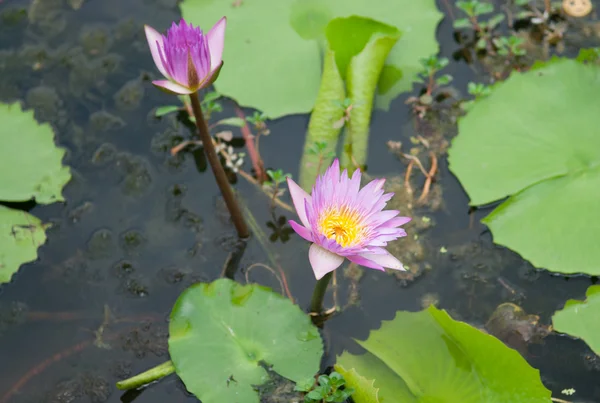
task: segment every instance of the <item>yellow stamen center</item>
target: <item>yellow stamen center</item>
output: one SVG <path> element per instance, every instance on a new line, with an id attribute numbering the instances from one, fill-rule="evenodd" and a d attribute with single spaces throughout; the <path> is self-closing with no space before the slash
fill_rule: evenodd
<path id="1" fill-rule="evenodd" d="M 322 212 L 318 221 L 321 232 L 329 239 L 334 239 L 340 246 L 349 247 L 358 244 L 364 235 L 364 228 L 361 222 L 359 214 L 354 210 L 344 207 L 341 208 L 333 207 Z"/>

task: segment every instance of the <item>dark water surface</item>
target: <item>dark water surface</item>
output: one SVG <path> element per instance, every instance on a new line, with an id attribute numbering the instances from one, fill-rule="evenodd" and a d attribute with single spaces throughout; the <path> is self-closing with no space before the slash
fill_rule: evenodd
<path id="1" fill-rule="evenodd" d="M 53 225 L 37 262 L 23 266 L 10 283 L 0 287 L 0 403 L 43 402 L 115 402 L 132 400 L 114 388 L 115 381 L 166 361 L 167 318 L 174 301 L 185 288 L 196 281 L 210 281 L 219 277 L 228 254 L 235 248 L 235 233 L 200 152 L 188 152 L 172 157 L 167 150 L 191 135 L 174 117 L 154 119 L 153 108 L 177 101 L 152 87 L 149 80 L 157 75 L 141 28 L 144 22 L 162 31 L 180 15 L 175 0 L 40 0 L 32 1 L 0 0 L 0 100 L 20 100 L 35 110 L 37 119 L 54 124 L 58 143 L 69 150 L 65 162 L 72 167 L 73 178 L 64 191 L 67 203 L 46 206 L 18 205 Z M 442 160 L 439 177 L 444 201 L 439 211 L 420 211 L 436 224 L 421 236 L 423 260 L 432 269 L 407 284 L 393 276 L 367 270 L 360 282 L 361 302 L 325 323 L 324 336 L 330 350 L 322 365 L 330 365 L 343 348 L 356 349 L 350 338 L 363 339 L 385 319 L 392 319 L 396 310 L 420 310 L 424 300 L 435 299 L 455 317 L 482 327 L 499 303 L 514 301 L 549 325 L 551 314 L 570 298 L 581 298 L 592 281 L 586 277 L 565 278 L 534 270 L 514 253 L 492 245 L 490 234 L 477 220 L 490 211 L 477 211 L 473 227 L 469 228 L 468 199 Z M 577 401 L 600 401 L 599 364 L 583 342 L 553 335 L 523 351 L 532 366 L 540 369 L 545 383 L 557 397 L 564 388 L 576 388 Z M 404 96 L 394 102 L 390 111 L 373 113 L 368 173 L 377 176 L 403 176 L 406 168 L 386 147 L 386 140 L 408 142 L 416 134 Z M 267 165 L 296 175 L 308 116 L 294 116 L 269 123 L 271 135 L 262 139 L 261 149 Z M 315 280 L 308 264 L 306 243 L 293 234 L 289 242 L 271 245 L 279 254 L 292 295 L 306 309 Z M 194 401 L 174 375 L 144 391 L 136 402 Z M 240 178 L 236 187 L 268 236 L 272 233 L 266 223 L 272 220 L 264 194 Z M 458 60 L 447 67 L 458 89 L 464 92 L 468 81 L 481 81 L 485 73 Z M 246 249 L 236 278 L 243 282 L 249 265 L 258 262 L 268 263 L 263 247 L 253 238 Z M 437 29 L 443 54 L 451 58 L 458 49 L 448 18 Z M 279 290 L 279 282 L 267 271 L 254 270 L 248 278 Z M 349 282 L 339 275 L 342 290 Z M 233 114 L 229 105 L 222 116 Z M 277 214 L 293 218 L 282 209 Z"/>

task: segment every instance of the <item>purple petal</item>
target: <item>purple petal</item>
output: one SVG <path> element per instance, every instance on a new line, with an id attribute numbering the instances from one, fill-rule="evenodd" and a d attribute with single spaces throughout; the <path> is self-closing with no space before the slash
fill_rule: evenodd
<path id="1" fill-rule="evenodd" d="M 164 53 L 164 43 L 162 35 L 152 27 L 145 25 L 144 27 L 145 33 L 152 56 L 154 62 L 157 68 L 163 76 L 167 78 L 171 78 L 167 71 L 167 69 L 161 57 L 161 53 Z"/>
<path id="2" fill-rule="evenodd" d="M 376 264 L 377 265 L 382 266 L 386 268 L 405 271 L 405 270 L 401 262 L 395 257 L 389 253 L 381 254 L 365 253 L 360 256 Z"/>
<path id="3" fill-rule="evenodd" d="M 371 260 L 364 257 L 360 255 L 350 255 L 352 256 L 347 256 L 348 260 L 357 264 L 365 267 L 382 271 L 384 271 L 384 268 L 380 265 Z"/>
<path id="4" fill-rule="evenodd" d="M 305 200 L 307 200 L 310 204 L 312 200 L 310 196 L 291 179 L 287 177 L 288 186 L 293 203 L 297 213 L 303 225 L 308 228 L 312 228 L 307 217 L 305 205 Z"/>
<path id="5" fill-rule="evenodd" d="M 213 71 L 220 65 L 222 61 L 222 57 L 224 46 L 224 40 L 226 25 L 226 17 L 223 17 L 216 23 L 206 35 L 210 52 L 210 70 Z"/>
<path id="6" fill-rule="evenodd" d="M 213 84 L 213 83 L 218 77 L 221 71 L 222 65 L 223 67 L 223 62 L 221 62 L 221 63 L 216 69 L 211 71 L 207 77 L 206 77 L 204 82 L 202 82 L 199 89 L 205 88 L 208 87 Z"/>
<path id="7" fill-rule="evenodd" d="M 309 252 L 309 260 L 316 278 L 318 280 L 322 278 L 326 274 L 338 268 L 343 262 L 344 258 L 333 253 L 313 243 L 310 247 Z"/>
<path id="8" fill-rule="evenodd" d="M 313 236 L 311 231 L 305 227 L 300 225 L 293 220 L 288 221 L 293 230 L 299 235 L 306 240 L 310 242 L 314 242 Z"/>
<path id="9" fill-rule="evenodd" d="M 395 217 L 382 224 L 382 227 L 390 228 L 393 227 L 397 227 L 405 224 L 411 221 L 411 217 Z"/>
<path id="10" fill-rule="evenodd" d="M 162 90 L 172 94 L 187 95 L 193 93 L 193 91 L 177 83 L 166 80 L 156 80 L 151 83 L 158 87 Z"/>

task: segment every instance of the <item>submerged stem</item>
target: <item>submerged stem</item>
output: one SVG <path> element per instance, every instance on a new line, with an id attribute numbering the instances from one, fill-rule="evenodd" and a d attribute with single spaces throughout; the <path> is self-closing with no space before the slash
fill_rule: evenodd
<path id="1" fill-rule="evenodd" d="M 190 97 L 192 109 L 194 114 L 198 131 L 202 142 L 206 157 L 210 165 L 220 190 L 231 216 L 239 237 L 244 238 L 249 237 L 249 231 L 239 206 L 236 200 L 213 144 L 206 121 L 205 121 L 197 93 L 192 93 Z"/>
<path id="2" fill-rule="evenodd" d="M 156 381 L 175 372 L 175 368 L 171 360 L 168 361 L 140 374 L 134 376 L 125 380 L 117 382 L 116 385 L 119 390 L 123 390 L 136 389 L 148 384 Z"/>
<path id="3" fill-rule="evenodd" d="M 319 314 L 320 315 L 323 311 L 323 302 L 325 294 L 332 276 L 333 272 L 330 272 L 317 281 L 312 295 L 310 309 L 311 313 Z"/>

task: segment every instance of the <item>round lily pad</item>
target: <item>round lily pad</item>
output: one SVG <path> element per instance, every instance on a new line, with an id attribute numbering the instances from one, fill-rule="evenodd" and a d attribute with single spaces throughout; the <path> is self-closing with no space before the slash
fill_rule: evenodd
<path id="1" fill-rule="evenodd" d="M 574 60 L 556 59 L 524 73 L 514 73 L 505 82 L 497 84 L 489 96 L 475 101 L 466 116 L 459 121 L 459 135 L 454 139 L 449 154 L 450 169 L 459 179 L 469 196 L 471 205 L 483 205 L 509 197 L 482 221 L 489 226 L 496 243 L 506 246 L 519 253 L 537 267 L 563 273 L 586 273 L 592 275 L 600 275 L 600 248 L 596 247 L 600 235 L 600 211 L 597 207 L 600 194 L 600 139 L 598 132 L 600 116 L 597 110 L 597 95 L 600 84 L 600 67 Z"/>
<path id="2" fill-rule="evenodd" d="M 23 211 L 13 209 L 0 205 L 0 284 L 10 281 L 12 276 L 19 268 L 21 264 L 33 261 L 37 259 L 37 248 L 46 242 L 45 227 L 39 219 Z"/>
<path id="3" fill-rule="evenodd" d="M 571 300 L 567 301 L 563 309 L 556 312 L 552 317 L 553 327 L 555 331 L 583 339 L 597 355 L 600 355 L 600 286 L 596 285 L 588 288 L 585 301 Z"/>
<path id="4" fill-rule="evenodd" d="M 324 37 L 325 26 L 334 18 L 354 15 L 371 18 L 398 28 L 404 34 L 391 52 L 380 78 L 377 105 L 384 108 L 399 94 L 410 89 L 417 74 L 421 69 L 419 59 L 439 52 L 434 30 L 442 17 L 433 0 L 277 0 L 239 0 L 233 1 L 185 0 L 181 3 L 182 15 L 189 21 L 207 30 L 224 15 L 228 18 L 223 59 L 225 64 L 215 85 L 217 91 L 236 100 L 243 106 L 253 107 L 262 111 L 271 119 L 289 114 L 308 113 L 313 108 L 319 88 L 322 68 L 322 50 L 318 42 Z"/>
<path id="5" fill-rule="evenodd" d="M 204 403 L 259 403 L 259 398 L 253 387 L 264 384 L 269 378 L 269 371 L 273 371 L 282 376 L 295 382 L 300 382 L 315 375 L 318 371 L 323 350 L 322 342 L 318 330 L 311 322 L 308 316 L 289 300 L 265 287 L 257 285 L 242 285 L 228 279 L 219 279 L 210 284 L 199 283 L 189 288 L 180 296 L 171 313 L 169 351 L 177 373 L 190 391 Z"/>
<path id="6" fill-rule="evenodd" d="M 550 403 L 551 392 L 542 385 L 538 371 L 530 367 L 518 352 L 507 347 L 499 340 L 463 322 L 455 321 L 444 311 L 431 306 L 420 312 L 398 312 L 393 320 L 383 322 L 380 329 L 372 331 L 367 340 L 358 342 L 367 352 L 361 355 L 355 355 L 345 352 L 339 357 L 336 366 L 346 374 L 353 369 L 357 372 L 345 378 L 348 385 L 356 389 L 367 382 L 356 375 L 375 381 L 370 388 L 377 390 L 376 401 L 411 403 L 423 402 L 500 403 Z M 352 396 L 356 403 L 373 403 L 373 393 Z"/>
<path id="7" fill-rule="evenodd" d="M 50 124 L 39 124 L 35 119 L 32 111 L 23 111 L 18 103 L 0 105 L 0 169 L 0 201 L 25 201 L 35 198 L 37 203 L 46 204 L 64 200 L 61 191 L 71 177 L 69 168 L 62 165 L 62 160 L 66 150 L 56 147 L 54 140 L 54 134 Z"/>

